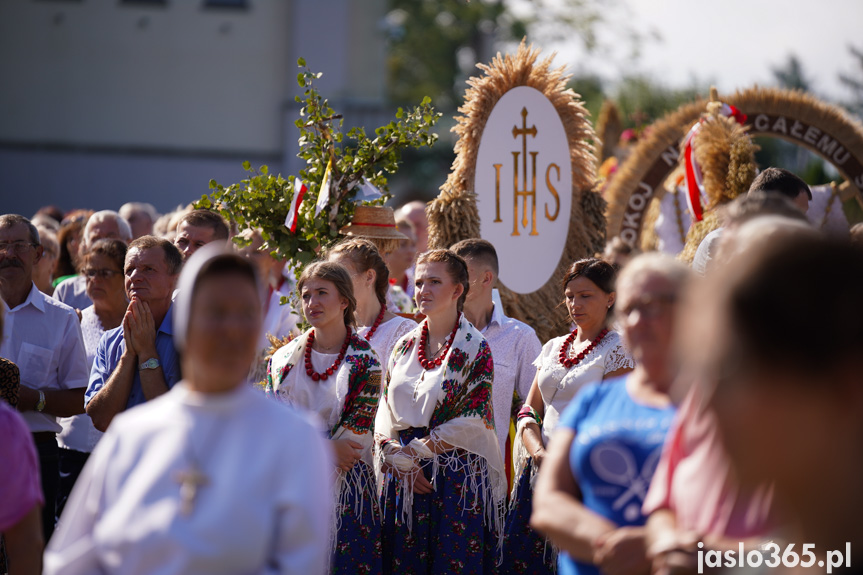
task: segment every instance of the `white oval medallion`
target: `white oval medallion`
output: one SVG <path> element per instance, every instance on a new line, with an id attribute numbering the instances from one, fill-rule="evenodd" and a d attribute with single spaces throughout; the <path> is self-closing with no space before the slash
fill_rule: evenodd
<path id="1" fill-rule="evenodd" d="M 477 156 L 474 187 L 480 220 L 481 236 L 495 246 L 499 257 L 501 282 L 512 291 L 525 294 L 539 290 L 555 272 L 563 251 L 569 230 L 572 193 L 572 180 L 568 142 L 564 127 L 555 108 L 545 95 L 534 88 L 519 86 L 505 93 L 495 106 L 484 127 Z"/>

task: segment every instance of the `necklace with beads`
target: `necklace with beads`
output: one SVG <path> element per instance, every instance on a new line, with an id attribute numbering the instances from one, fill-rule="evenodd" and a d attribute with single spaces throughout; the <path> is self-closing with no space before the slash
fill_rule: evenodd
<path id="1" fill-rule="evenodd" d="M 577 329 L 573 330 L 565 340 L 561 348 L 559 355 L 559 362 L 568 369 L 576 365 L 588 355 L 601 341 L 609 331 L 606 327 L 598 335 L 585 349 L 578 353 L 575 358 L 569 358 L 568 353 L 569 349 L 577 334 Z"/>
<path id="2" fill-rule="evenodd" d="M 326 369 L 323 373 L 319 373 L 314 370 L 311 361 L 312 346 L 315 340 L 315 330 L 311 329 L 307 341 L 305 353 L 305 365 L 307 375 L 311 377 L 313 381 L 326 380 L 335 373 L 343 360 L 349 345 L 350 339 L 352 334 L 349 328 L 345 339 L 337 358 L 331 366 Z"/>
<path id="3" fill-rule="evenodd" d="M 427 371 L 441 365 L 443 360 L 454 340 L 460 321 L 460 316 L 459 316 L 451 333 L 448 337 L 445 344 L 442 349 L 435 354 L 437 357 L 433 359 L 428 359 L 426 355 L 426 348 L 429 337 L 428 321 L 423 324 L 421 336 L 418 346 L 418 357 L 420 365 Z"/>
<path id="4" fill-rule="evenodd" d="M 367 334 L 363 338 L 370 342 L 381 322 L 385 314 L 386 308 L 382 303 L 381 307 L 380 312 L 377 317 Z"/>

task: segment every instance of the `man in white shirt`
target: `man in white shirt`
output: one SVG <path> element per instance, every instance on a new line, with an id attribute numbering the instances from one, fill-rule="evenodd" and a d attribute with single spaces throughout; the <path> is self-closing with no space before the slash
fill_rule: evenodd
<path id="1" fill-rule="evenodd" d="M 490 242 L 480 239 L 469 239 L 456 243 L 451 249 L 467 263 L 470 287 L 464 306 L 465 317 L 486 337 L 492 352 L 494 367 L 494 379 L 492 390 L 496 430 L 504 461 L 507 461 L 506 452 L 514 392 L 518 397 L 518 406 L 524 403 L 536 373 L 533 363 L 540 353 L 542 346 L 533 328 L 522 322 L 506 316 L 502 308 L 493 301 L 493 289 L 498 277 L 498 260 L 495 248 Z"/>
<path id="2" fill-rule="evenodd" d="M 111 210 L 103 210 L 93 214 L 87 221 L 82 236 L 81 253 L 85 254 L 96 241 L 102 239 L 116 239 L 128 243 L 132 238 L 131 228 L 127 221 L 116 212 Z M 92 305 L 92 301 L 86 293 L 86 277 L 80 274 L 62 281 L 58 284 L 53 295 L 55 299 L 80 311 Z"/>
<path id="3" fill-rule="evenodd" d="M 73 309 L 43 294 L 32 281 L 33 268 L 43 254 L 37 229 L 25 217 L 7 214 L 0 216 L 0 291 L 6 311 L 5 333 L 0 348 L 0 355 L 18 364 L 21 380 L 18 408 L 26 421 L 38 449 L 45 506 L 43 510 L 43 526 L 46 542 L 53 531 L 54 505 L 58 479 L 58 447 L 56 435 L 61 429 L 55 418 L 84 413 L 84 393 L 88 380 L 86 356 L 78 318 Z"/>

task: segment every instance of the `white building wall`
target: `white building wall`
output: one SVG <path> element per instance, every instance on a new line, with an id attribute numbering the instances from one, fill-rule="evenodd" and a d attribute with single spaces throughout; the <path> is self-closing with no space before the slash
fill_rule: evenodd
<path id="1" fill-rule="evenodd" d="M 115 208 L 127 200 L 152 201 L 161 211 L 201 197 L 211 177 L 227 184 L 243 178 L 242 160 L 280 170 L 296 152 L 296 59 L 303 55 L 314 70 L 325 72 L 319 86 L 332 103 L 357 101 L 381 106 L 385 91 L 384 43 L 377 29 L 385 11 L 385 0 L 248 0 L 246 9 L 207 8 L 205 0 L 170 0 L 154 5 L 118 0 L 0 0 L 0 177 L 1 213 L 17 212 L 29 215 L 40 206 L 53 202 L 65 207 Z"/>

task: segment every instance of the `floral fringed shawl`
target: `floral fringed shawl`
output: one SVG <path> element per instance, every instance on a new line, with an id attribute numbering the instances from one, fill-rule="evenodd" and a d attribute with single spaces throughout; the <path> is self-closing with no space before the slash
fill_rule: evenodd
<path id="1" fill-rule="evenodd" d="M 373 454 L 374 440 L 372 430 L 380 396 L 381 364 L 368 342 L 353 332 L 345 356 L 336 375 L 336 400 L 341 407 L 336 423 L 328 430 L 328 439 L 350 439 L 362 445 L 362 460 L 348 473 L 335 468 L 336 517 L 348 502 L 353 501 L 357 515 L 362 515 L 363 506 L 370 505 L 376 510 L 374 516 L 379 517 L 377 492 L 375 488 Z M 303 410 L 308 410 L 310 406 L 304 405 L 292 392 L 290 375 L 293 368 L 303 369 L 304 354 L 310 330 L 273 353 L 268 367 L 266 393 L 280 400 Z M 337 520 L 333 523 L 336 531 L 340 527 Z M 331 543 L 337 544 L 334 531 Z"/>
<path id="2" fill-rule="evenodd" d="M 441 468 L 464 469 L 468 478 L 463 487 L 462 502 L 465 509 L 480 504 L 484 511 L 486 524 L 499 536 L 499 546 L 503 540 L 505 503 L 507 488 L 505 469 L 494 427 L 492 396 L 493 362 L 490 349 L 484 337 L 461 314 L 455 337 L 442 367 L 425 372 L 423 378 L 435 377 L 440 391 L 428 424 L 430 446 L 453 447 L 448 451 L 433 456 L 432 481 Z M 398 407 L 389 403 L 394 400 L 393 390 L 400 385 L 413 386 L 415 382 L 402 376 L 410 362 L 418 362 L 418 344 L 422 331 L 422 323 L 397 342 L 390 359 L 383 394 L 375 423 L 376 458 L 379 492 L 383 492 L 385 463 L 406 469 L 409 465 L 417 465 L 416 461 L 395 463 L 389 457 L 399 445 L 399 431 L 410 427 L 397 419 Z M 401 521 L 411 527 L 411 513 L 413 498 L 413 481 L 400 480 L 398 486 L 401 503 Z"/>

